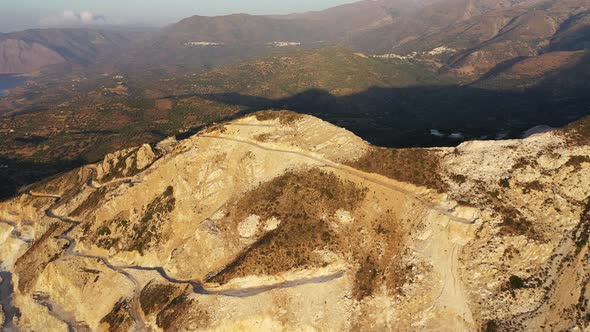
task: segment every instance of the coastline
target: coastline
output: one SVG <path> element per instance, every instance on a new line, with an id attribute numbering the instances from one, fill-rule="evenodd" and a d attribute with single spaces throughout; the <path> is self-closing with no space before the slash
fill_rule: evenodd
<path id="1" fill-rule="evenodd" d="M 23 85 L 26 81 L 26 77 L 21 74 L 0 74 L 0 97 L 5 97 L 11 94 L 12 90 L 18 87 Z"/>

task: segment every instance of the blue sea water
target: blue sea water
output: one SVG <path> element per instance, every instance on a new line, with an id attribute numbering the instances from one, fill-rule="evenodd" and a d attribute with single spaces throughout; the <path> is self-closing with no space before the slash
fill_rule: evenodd
<path id="1" fill-rule="evenodd" d="M 25 79 L 24 78 L 10 75 L 0 75 L 0 97 L 2 96 L 6 96 L 5 90 L 14 88 L 24 83 Z"/>

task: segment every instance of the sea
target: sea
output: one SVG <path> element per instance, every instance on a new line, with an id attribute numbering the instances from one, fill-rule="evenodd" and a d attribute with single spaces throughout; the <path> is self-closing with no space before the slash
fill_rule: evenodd
<path id="1" fill-rule="evenodd" d="M 4 75 L 0 74 L 0 97 L 5 96 L 6 96 L 6 94 L 5 90 L 14 88 L 24 83 L 25 79 L 21 77 L 10 75 Z"/>

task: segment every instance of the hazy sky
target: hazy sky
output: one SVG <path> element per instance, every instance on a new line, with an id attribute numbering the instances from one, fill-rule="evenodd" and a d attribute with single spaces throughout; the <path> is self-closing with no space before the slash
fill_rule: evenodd
<path id="1" fill-rule="evenodd" d="M 44 27 L 64 25 L 115 24 L 125 24 L 160 25 L 174 22 L 182 18 L 194 15 L 220 15 L 234 13 L 265 14 L 278 14 L 323 9 L 345 3 L 355 2 L 352 0 L 0 0 L 0 31 L 5 32 L 34 27 Z"/>

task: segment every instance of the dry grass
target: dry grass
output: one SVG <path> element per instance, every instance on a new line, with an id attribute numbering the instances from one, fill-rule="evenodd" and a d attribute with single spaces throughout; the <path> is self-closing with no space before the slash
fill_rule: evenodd
<path id="1" fill-rule="evenodd" d="M 522 189 L 523 194 L 529 194 L 534 191 L 542 192 L 545 189 L 542 183 L 541 183 L 537 180 L 534 181 L 525 183 L 519 185 L 523 188 Z"/>
<path id="2" fill-rule="evenodd" d="M 94 243 L 99 247 L 108 250 L 117 247 L 117 249 L 128 251 L 138 251 L 141 255 L 146 250 L 151 248 L 162 240 L 165 233 L 170 231 L 165 226 L 176 205 L 176 201 L 173 187 L 169 186 L 163 193 L 152 200 L 143 210 L 143 216 L 138 220 L 129 220 L 129 213 L 125 211 L 119 214 L 112 219 L 104 221 L 96 225 L 96 230 L 93 234 L 88 224 L 83 227 L 83 236 L 80 240 L 89 243 Z"/>
<path id="3" fill-rule="evenodd" d="M 152 281 L 142 289 L 139 299 L 141 308 L 146 315 L 149 315 L 160 311 L 175 298 L 181 295 L 185 291 L 184 287 L 179 287 L 169 284 L 159 283 Z"/>
<path id="4" fill-rule="evenodd" d="M 571 156 L 567 163 L 565 165 L 570 167 L 574 167 L 575 171 L 580 171 L 582 168 L 582 164 L 586 163 L 590 164 L 590 157 L 586 156 Z"/>
<path id="5" fill-rule="evenodd" d="M 94 191 L 79 205 L 69 214 L 73 217 L 78 217 L 84 215 L 100 206 L 100 203 L 104 201 L 107 193 L 108 193 L 108 187 L 103 187 Z"/>
<path id="6" fill-rule="evenodd" d="M 589 242 L 590 236 L 590 200 L 587 200 L 585 208 L 580 218 L 580 222 L 576 228 L 576 232 L 574 232 L 574 240 L 577 247 L 576 252 L 576 256 L 586 245 L 587 247 Z"/>
<path id="7" fill-rule="evenodd" d="M 536 234 L 531 222 L 523 218 L 519 218 L 517 219 L 511 216 L 505 216 L 501 226 L 499 235 L 504 236 L 525 235 L 530 238 L 536 238 Z"/>
<path id="8" fill-rule="evenodd" d="M 143 216 L 140 221 L 131 227 L 134 233 L 131 237 L 132 244 L 127 249 L 133 251 L 139 251 L 142 255 L 145 249 L 146 250 L 161 240 L 163 231 L 162 227 L 168 220 L 170 213 L 175 209 L 176 201 L 173 187 L 169 186 L 162 194 L 149 203 L 146 208 Z"/>
<path id="9" fill-rule="evenodd" d="M 209 312 L 204 308 L 194 299 L 189 299 L 187 295 L 183 294 L 175 298 L 158 313 L 156 321 L 157 325 L 165 331 L 178 331 L 189 326 L 194 329 L 204 329 L 208 328 L 211 322 L 211 318 Z"/>
<path id="10" fill-rule="evenodd" d="M 389 295 L 399 294 L 402 285 L 406 282 L 409 270 L 402 265 L 401 256 L 405 238 L 400 229 L 397 216 L 392 211 L 387 211 L 376 219 L 371 218 L 366 220 L 366 224 L 357 226 L 356 233 L 360 236 L 344 237 L 344 248 L 349 248 L 355 263 L 358 267 L 355 277 L 355 284 L 352 292 L 357 301 L 374 294 L 384 285 Z"/>
<path id="11" fill-rule="evenodd" d="M 577 146 L 590 145 L 590 116 L 588 116 L 570 124 L 558 132 L 565 136 L 567 140 L 570 145 Z"/>
<path id="12" fill-rule="evenodd" d="M 31 187 L 31 191 L 37 192 L 57 194 L 68 193 L 79 190 L 82 182 L 86 180 L 80 176 L 84 173 L 79 169 L 68 172 L 51 176 L 38 182 Z"/>
<path id="13" fill-rule="evenodd" d="M 54 238 L 65 230 L 65 226 L 54 223 L 49 228 L 39 239 L 35 241 L 31 248 L 24 253 L 16 262 L 14 272 L 19 277 L 18 288 L 21 293 L 27 293 L 35 284 L 41 273 L 49 263 L 58 258 L 64 249 L 58 247 Z"/>
<path id="14" fill-rule="evenodd" d="M 132 328 L 135 323 L 128 310 L 131 304 L 125 299 L 121 299 L 116 303 L 111 312 L 101 319 L 101 323 L 105 323 L 109 325 L 108 332 L 124 331 L 128 331 Z"/>

